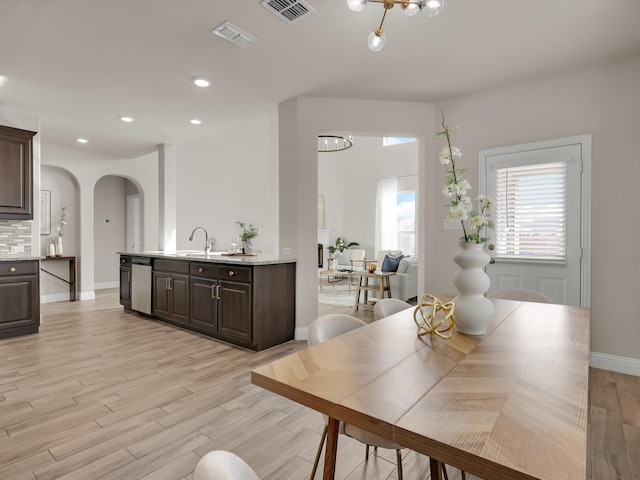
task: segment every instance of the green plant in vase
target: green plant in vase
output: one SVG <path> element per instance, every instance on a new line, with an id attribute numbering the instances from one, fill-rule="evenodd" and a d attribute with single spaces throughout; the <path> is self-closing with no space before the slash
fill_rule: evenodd
<path id="1" fill-rule="evenodd" d="M 242 230 L 241 239 L 243 243 L 243 247 L 244 253 L 253 253 L 252 239 L 258 236 L 259 232 L 259 228 L 255 227 L 250 223 L 248 225 L 243 222 L 238 221 L 236 222 Z"/>

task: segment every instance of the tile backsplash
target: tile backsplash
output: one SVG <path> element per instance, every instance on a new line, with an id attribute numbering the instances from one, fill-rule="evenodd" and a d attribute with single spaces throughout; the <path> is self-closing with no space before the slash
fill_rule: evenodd
<path id="1" fill-rule="evenodd" d="M 0 219 L 0 255 L 4 256 L 9 255 L 18 255 L 31 254 L 32 250 L 31 237 L 32 221 L 28 220 L 12 220 Z M 24 252 L 16 253 L 11 252 L 11 246 L 24 246 Z"/>

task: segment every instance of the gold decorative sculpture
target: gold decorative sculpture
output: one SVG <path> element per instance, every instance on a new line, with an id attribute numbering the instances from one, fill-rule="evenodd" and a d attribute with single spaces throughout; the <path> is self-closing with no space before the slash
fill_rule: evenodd
<path id="1" fill-rule="evenodd" d="M 454 309 L 456 305 L 452 302 L 448 302 L 444 303 L 434 296 L 429 294 L 425 294 L 421 296 L 417 306 L 414 311 L 413 317 L 418 329 L 418 336 L 431 335 L 436 335 L 447 340 L 453 336 L 455 324 Z M 420 319 L 417 318 L 420 314 Z"/>
<path id="2" fill-rule="evenodd" d="M 367 270 L 371 273 L 375 272 L 375 271 L 377 267 L 375 263 L 368 263 L 367 266 Z"/>

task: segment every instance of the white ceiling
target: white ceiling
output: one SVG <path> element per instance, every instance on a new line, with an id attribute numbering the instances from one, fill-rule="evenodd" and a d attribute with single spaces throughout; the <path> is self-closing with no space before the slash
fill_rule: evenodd
<path id="1" fill-rule="evenodd" d="M 517 82 L 569 68 L 640 53 L 640 0 L 446 0 L 442 13 L 432 19 L 423 14 L 407 18 L 398 7 L 390 11 L 385 22 L 387 45 L 380 53 L 368 50 L 365 37 L 379 22 L 384 8 L 374 3 L 358 14 L 348 9 L 345 0 L 306 0 L 317 11 L 292 24 L 284 23 L 261 6 L 259 0 L 0 0 L 0 107 L 42 117 L 42 141 L 101 151 L 124 157 L 134 157 L 152 151 L 160 143 L 178 144 L 211 134 L 251 118 L 275 112 L 279 101 L 301 96 L 435 102 Z M 259 39 L 255 44 L 243 50 L 212 34 L 210 30 L 226 19 Z M 207 89 L 196 88 L 189 79 L 198 74 L 212 79 L 215 84 Z M 135 123 L 125 124 L 117 118 L 124 113 L 136 117 Z M 74 140 L 85 136 L 91 143 L 81 147 Z M 204 122 L 199 127 L 188 124 L 195 116 Z"/>

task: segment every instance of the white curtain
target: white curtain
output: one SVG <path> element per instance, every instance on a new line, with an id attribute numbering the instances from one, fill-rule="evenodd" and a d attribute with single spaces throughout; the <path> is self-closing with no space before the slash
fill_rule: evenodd
<path id="1" fill-rule="evenodd" d="M 398 245 L 397 236 L 397 189 L 398 181 L 396 177 L 378 179 L 377 186 L 376 230 L 375 233 L 375 244 L 376 252 L 383 250 L 397 250 Z"/>

